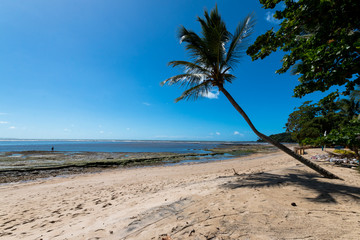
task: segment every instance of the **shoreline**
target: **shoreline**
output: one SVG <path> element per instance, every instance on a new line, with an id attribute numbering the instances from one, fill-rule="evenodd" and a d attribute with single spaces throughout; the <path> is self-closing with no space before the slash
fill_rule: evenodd
<path id="1" fill-rule="evenodd" d="M 98 140 L 94 139 L 84 140 L 63 140 L 57 139 L 37 140 L 23 139 L 21 140 L 6 140 L 0 141 L 0 155 L 7 151 L 48 151 L 52 150 L 70 152 L 75 152 L 79 151 L 84 152 L 177 152 L 182 153 L 195 152 L 199 149 L 209 148 L 213 148 L 220 145 L 263 145 L 265 144 L 253 141 L 215 141 L 173 140 Z"/>
<path id="2" fill-rule="evenodd" d="M 67 175 L 104 171 L 108 169 L 126 168 L 133 167 L 186 164 L 207 162 L 214 161 L 221 161 L 232 158 L 246 156 L 260 152 L 274 152 L 274 148 L 267 146 L 230 144 L 232 145 L 221 145 L 213 149 L 205 149 L 206 153 L 182 153 L 160 152 L 140 152 L 136 153 L 132 152 L 115 152 L 111 153 L 107 152 L 70 152 L 48 151 L 33 151 L 11 152 L 6 152 L 0 156 L 0 184 L 5 183 L 23 181 L 29 181 L 42 178 L 54 177 L 60 175 Z"/>
<path id="3" fill-rule="evenodd" d="M 97 173 L 74 175 L 64 178 L 39 179 L 31 182 L 0 185 L 0 215 L 3 221 L 0 225 L 0 236 L 10 240 L 15 239 L 135 239 L 170 239 L 174 240 L 189 239 L 302 239 L 343 239 L 356 240 L 360 234 L 360 191 L 359 172 L 353 169 L 338 167 L 332 163 L 316 159 L 316 163 L 342 177 L 344 181 L 326 179 L 281 152 L 275 152 L 271 154 L 256 154 L 241 158 L 198 164 L 189 164 L 173 166 L 156 166 L 144 168 L 115 169 Z M 310 158 L 323 152 L 318 149 L 309 149 L 305 157 Z"/>
<path id="4" fill-rule="evenodd" d="M 124 171 L 138 169 L 149 169 L 159 167 L 167 167 L 188 166 L 199 165 L 211 163 L 216 162 L 231 161 L 236 160 L 243 161 L 247 161 L 255 159 L 261 159 L 277 155 L 279 153 L 273 152 L 259 154 L 257 153 L 240 156 L 234 156 L 229 158 L 218 160 L 211 160 L 203 162 L 201 160 L 200 162 L 194 161 L 182 163 L 162 163 L 142 165 L 131 166 L 123 167 L 81 167 L 67 167 L 63 169 L 53 170 L 34 170 L 17 172 L 20 176 L 12 176 L 13 172 L 10 172 L 10 176 L 8 175 L 1 175 L 5 172 L 0 172 L 0 186 L 5 186 L 11 184 L 15 184 L 30 183 L 38 181 L 46 181 L 51 180 L 55 178 L 70 178 L 83 175 L 100 174 L 105 174 L 108 172 L 110 173 L 116 171 Z M 3 181 L 5 180 L 1 178 L 8 178 L 8 181 Z M 33 176 L 31 172 L 36 172 Z M 23 173 L 28 174 L 24 176 Z"/>

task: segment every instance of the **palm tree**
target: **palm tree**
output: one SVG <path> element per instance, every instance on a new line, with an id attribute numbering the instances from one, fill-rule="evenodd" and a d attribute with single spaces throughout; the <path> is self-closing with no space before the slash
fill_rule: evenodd
<path id="1" fill-rule="evenodd" d="M 180 27 L 179 34 L 180 43 L 185 42 L 186 48 L 190 53 L 192 61 L 173 61 L 169 62 L 170 66 L 183 68 L 184 73 L 169 78 L 161 83 L 161 85 L 178 85 L 188 88 L 176 101 L 193 99 L 194 100 L 200 97 L 205 96 L 214 88 L 223 93 L 234 107 L 242 116 L 257 136 L 275 146 L 327 178 L 340 178 L 335 175 L 297 154 L 280 143 L 261 133 L 256 129 L 247 115 L 223 86 L 227 83 L 231 83 L 236 77 L 230 73 L 234 68 L 239 59 L 246 49 L 246 41 L 251 34 L 255 23 L 252 16 L 248 15 L 243 21 L 238 24 L 234 34 L 232 34 L 227 30 L 226 26 L 218 12 L 217 6 L 209 13 L 205 10 L 204 15 L 204 19 L 198 17 L 202 30 L 202 36 L 198 36 L 195 32 L 188 30 L 184 27 Z"/>

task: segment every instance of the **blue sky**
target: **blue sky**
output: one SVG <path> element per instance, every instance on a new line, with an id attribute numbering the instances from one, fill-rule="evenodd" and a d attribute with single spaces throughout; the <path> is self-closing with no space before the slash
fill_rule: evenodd
<path id="1" fill-rule="evenodd" d="M 199 25 L 195 17 L 203 15 L 204 8 L 211 10 L 217 1 L 191 0 L 172 1 L 166 0 L 52 0 L 1 0 L 0 7 L 0 138 L 63 139 L 123 139 L 186 140 L 226 140 L 245 141 L 258 139 L 222 94 L 216 99 L 201 99 L 195 102 L 189 101 L 173 102 L 184 91 L 175 87 L 160 87 L 160 82 L 180 72 L 167 66 L 170 60 L 187 60 L 187 55 L 176 36 L 180 25 L 198 32 Z M 294 108 L 306 100 L 320 97 L 314 94 L 302 99 L 293 98 L 293 89 L 297 84 L 297 78 L 288 74 L 279 75 L 274 73 L 280 66 L 282 53 L 276 53 L 266 59 L 252 62 L 249 56 L 244 56 L 233 74 L 238 77 L 233 84 L 226 86 L 228 90 L 249 115 L 257 129 L 266 134 L 281 133 L 288 117 Z M 273 12 L 262 9 L 258 1 L 248 1 L 224 0 L 218 2 L 218 8 L 230 31 L 234 30 L 238 22 L 251 12 L 255 13 L 257 21 L 251 43 L 259 35 L 277 24 L 271 17 Z"/>

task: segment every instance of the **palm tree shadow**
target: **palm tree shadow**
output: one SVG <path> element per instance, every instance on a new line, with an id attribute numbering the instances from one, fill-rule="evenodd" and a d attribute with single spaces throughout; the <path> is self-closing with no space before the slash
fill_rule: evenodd
<path id="1" fill-rule="evenodd" d="M 357 201 L 360 201 L 360 188 L 332 182 L 326 182 L 321 180 L 318 175 L 315 174 L 300 172 L 295 173 L 291 173 L 287 175 L 280 175 L 268 173 L 244 174 L 239 175 L 235 181 L 230 181 L 222 185 L 222 187 L 233 189 L 242 188 L 256 188 L 275 187 L 279 187 L 289 185 L 294 185 L 304 187 L 317 192 L 318 196 L 314 198 L 306 198 L 307 200 L 315 202 L 324 203 L 337 203 L 335 196 L 347 196 L 352 198 Z"/>

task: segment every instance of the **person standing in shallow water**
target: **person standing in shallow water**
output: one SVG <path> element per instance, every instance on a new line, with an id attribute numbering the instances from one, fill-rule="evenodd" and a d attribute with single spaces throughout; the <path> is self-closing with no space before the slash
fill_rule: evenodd
<path id="1" fill-rule="evenodd" d="M 54 147 L 52 145 L 51 151 L 54 151 Z"/>

